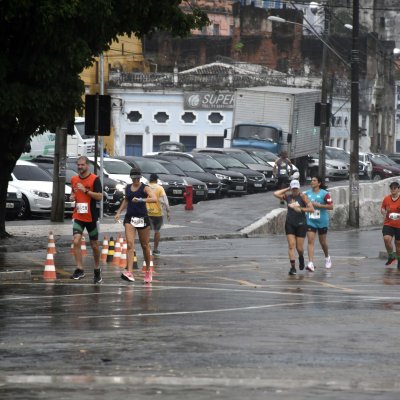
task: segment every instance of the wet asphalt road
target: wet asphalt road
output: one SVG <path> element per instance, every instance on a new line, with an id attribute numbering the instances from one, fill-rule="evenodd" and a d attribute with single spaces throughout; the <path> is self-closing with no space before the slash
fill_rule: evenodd
<path id="1" fill-rule="evenodd" d="M 152 285 L 144 285 L 140 272 L 134 285 L 120 281 L 120 268 L 103 266 L 104 283 L 96 287 L 92 284 L 90 267 L 85 280 L 77 282 L 68 278 L 74 267 L 68 248 L 56 255 L 58 280 L 53 283 L 42 282 L 43 252 L 0 254 L 0 262 L 15 266 L 30 259 L 33 276 L 33 282 L 1 282 L 0 289 L 0 399 L 143 399 L 152 398 L 175 399 L 396 399 L 400 398 L 399 359 L 400 272 L 394 267 L 385 268 L 377 255 L 382 248 L 380 231 L 330 232 L 330 242 L 334 268 L 328 271 L 321 267 L 321 252 L 317 246 L 318 270 L 314 273 L 301 272 L 295 277 L 289 277 L 285 238 L 279 235 L 266 238 L 162 242 L 162 256 L 154 260 L 156 272 Z M 139 251 L 139 266 L 143 259 Z"/>

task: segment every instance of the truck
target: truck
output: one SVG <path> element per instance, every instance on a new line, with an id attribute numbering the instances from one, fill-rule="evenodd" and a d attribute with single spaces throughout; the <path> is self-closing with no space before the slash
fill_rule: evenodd
<path id="1" fill-rule="evenodd" d="M 271 86 L 262 87 L 242 88 L 236 90 L 233 117 L 232 134 L 230 139 L 231 147 L 253 148 L 270 151 L 278 156 L 282 150 L 287 150 L 290 159 L 298 166 L 302 181 L 306 178 L 309 154 L 319 152 L 319 127 L 314 126 L 315 105 L 320 101 L 320 90 L 302 88 Z M 223 137 L 228 138 L 228 133 L 225 129 Z"/>
<path id="2" fill-rule="evenodd" d="M 94 156 L 95 152 L 95 140 L 93 136 L 86 136 L 84 132 L 85 131 L 84 127 L 85 119 L 81 117 L 76 117 L 74 127 L 74 135 L 67 135 L 67 156 L 77 156 L 81 155 Z M 42 134 L 31 137 L 30 145 L 29 143 L 27 152 L 23 153 L 21 159 L 29 159 L 40 155 L 43 156 L 50 156 L 54 155 L 56 134 L 53 132 L 47 131 Z"/>

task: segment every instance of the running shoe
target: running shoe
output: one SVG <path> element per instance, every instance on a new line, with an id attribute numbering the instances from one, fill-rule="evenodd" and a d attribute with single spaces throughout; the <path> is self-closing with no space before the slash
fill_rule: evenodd
<path id="1" fill-rule="evenodd" d="M 329 255 L 326 259 L 325 257 L 325 267 L 326 269 L 330 269 L 332 266 L 332 262 L 330 257 Z"/>
<path id="2" fill-rule="evenodd" d="M 295 267 L 291 267 L 290 272 L 289 270 L 289 275 L 296 275 L 297 271 L 296 273 L 296 268 Z"/>
<path id="3" fill-rule="evenodd" d="M 152 281 L 152 273 L 151 269 L 145 272 L 144 282 L 147 283 L 153 282 Z"/>
<path id="4" fill-rule="evenodd" d="M 84 278 L 85 276 L 84 270 L 77 268 L 71 276 L 70 278 L 73 279 L 78 280 Z"/>
<path id="5" fill-rule="evenodd" d="M 304 256 L 300 256 L 299 259 L 299 268 L 300 270 L 304 270 L 305 266 L 304 260 Z"/>
<path id="6" fill-rule="evenodd" d="M 308 262 L 307 267 L 306 266 L 307 271 L 314 272 L 315 270 L 315 268 L 313 262 Z"/>
<path id="7" fill-rule="evenodd" d="M 123 271 L 121 275 L 121 279 L 126 280 L 130 282 L 134 282 L 135 280 L 135 279 L 132 273 L 128 271 Z"/>
<path id="8" fill-rule="evenodd" d="M 159 250 L 153 250 L 152 254 L 155 255 L 160 255 L 161 254 Z"/>
<path id="9" fill-rule="evenodd" d="M 94 284 L 98 284 L 101 283 L 103 279 L 102 278 L 101 270 L 99 267 L 98 269 L 94 269 Z"/>
<path id="10" fill-rule="evenodd" d="M 387 262 L 386 261 L 385 265 L 388 266 L 392 264 L 396 261 L 396 257 L 390 256 L 389 255 Z"/>

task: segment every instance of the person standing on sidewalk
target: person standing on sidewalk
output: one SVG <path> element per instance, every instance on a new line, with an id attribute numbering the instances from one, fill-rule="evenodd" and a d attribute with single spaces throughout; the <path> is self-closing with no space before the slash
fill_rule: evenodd
<path id="1" fill-rule="evenodd" d="M 157 203 L 147 203 L 146 205 L 150 222 L 151 230 L 155 231 L 154 232 L 154 236 L 153 255 L 159 255 L 160 253 L 159 248 L 158 250 L 160 239 L 160 230 L 163 224 L 163 211 L 165 211 L 168 221 L 170 220 L 170 209 L 168 199 L 165 192 L 164 188 L 160 185 L 157 184 L 158 178 L 157 174 L 151 174 L 149 181 L 149 186 L 153 191 L 157 199 Z"/>
<path id="2" fill-rule="evenodd" d="M 102 188 L 100 180 L 96 175 L 90 172 L 90 164 L 89 159 L 85 156 L 80 156 L 77 160 L 78 175 L 72 177 L 71 182 L 72 190 L 70 200 L 75 202 L 75 208 L 73 214 L 73 237 L 74 253 L 77 267 L 70 278 L 78 280 L 85 277 L 82 258 L 81 247 L 82 234 L 85 228 L 88 232 L 94 260 L 94 284 L 102 282 L 101 270 L 99 266 L 100 258 L 100 251 L 98 243 L 98 213 L 97 202 L 101 201 L 102 195 Z"/>
<path id="3" fill-rule="evenodd" d="M 384 218 L 384 223 L 382 231 L 384 243 L 389 257 L 384 265 L 389 266 L 397 260 L 397 268 L 400 269 L 400 193 L 400 184 L 396 181 L 390 183 L 390 194 L 384 197 L 381 206 L 381 212 Z M 393 236 L 395 240 L 395 246 L 396 252 L 393 252 Z"/>
<path id="4" fill-rule="evenodd" d="M 133 274 L 133 256 L 134 244 L 137 230 L 145 261 L 146 267 L 144 282 L 149 284 L 152 280 L 152 272 L 150 266 L 150 246 L 149 242 L 150 232 L 150 223 L 147 211 L 146 204 L 158 202 L 152 188 L 140 181 L 142 171 L 138 168 L 132 168 L 130 172 L 130 176 L 132 180 L 132 184 L 127 186 L 125 192 L 125 197 L 118 210 L 115 215 L 115 220 L 119 222 L 121 212 L 127 209 L 123 222 L 127 243 L 127 270 L 122 273 L 121 278 L 130 282 L 136 281 Z"/>
<path id="5" fill-rule="evenodd" d="M 295 250 L 297 250 L 299 263 L 299 269 L 303 270 L 305 266 L 304 261 L 304 242 L 307 230 L 306 212 L 314 212 L 314 209 L 306 194 L 300 192 L 300 184 L 298 180 L 292 180 L 289 187 L 275 191 L 274 196 L 282 201 L 287 201 L 287 214 L 285 226 L 285 232 L 287 237 L 288 247 L 288 252 L 290 263 L 289 275 L 296 275 L 295 258 Z"/>
<path id="6" fill-rule="evenodd" d="M 320 176 L 316 176 L 311 178 L 311 189 L 306 191 L 305 193 L 310 200 L 314 208 L 314 212 L 306 214 L 307 222 L 308 259 L 309 259 L 306 269 L 312 272 L 315 270 L 314 261 L 314 246 L 316 233 L 318 232 L 319 241 L 325 256 L 325 266 L 327 269 L 331 268 L 332 264 L 328 249 L 327 239 L 327 235 L 329 224 L 329 214 L 328 210 L 333 210 L 333 206 L 332 199 L 325 184 Z"/>

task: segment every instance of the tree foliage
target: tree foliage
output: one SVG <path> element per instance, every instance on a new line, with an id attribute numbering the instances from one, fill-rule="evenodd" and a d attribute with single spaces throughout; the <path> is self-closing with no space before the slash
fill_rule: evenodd
<path id="1" fill-rule="evenodd" d="M 0 36 L 2 45 L 0 52 L 0 236 L 5 234 L 4 213 L 7 184 L 10 174 L 17 160 L 22 153 L 26 140 L 32 135 L 62 124 L 74 110 L 81 110 L 84 86 L 78 75 L 85 69 L 92 64 L 94 57 L 107 50 L 112 41 L 122 34 L 141 36 L 159 30 L 170 31 L 173 35 L 182 37 L 188 35 L 191 29 L 200 29 L 208 23 L 208 17 L 197 8 L 191 8 L 192 13 L 184 13 L 180 8 L 181 0 L 1 0 L 0 4 Z"/>

